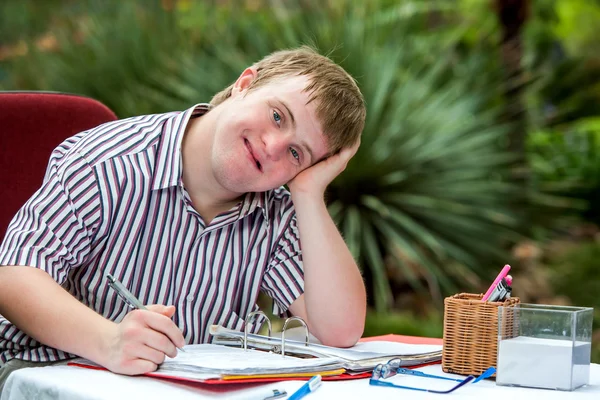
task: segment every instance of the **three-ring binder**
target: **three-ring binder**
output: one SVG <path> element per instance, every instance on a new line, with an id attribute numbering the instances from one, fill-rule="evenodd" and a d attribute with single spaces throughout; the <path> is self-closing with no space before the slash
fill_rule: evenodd
<path id="1" fill-rule="evenodd" d="M 416 351 L 412 350 L 406 353 L 402 350 L 394 350 L 390 351 L 349 349 L 332 347 L 318 343 L 308 342 L 309 332 L 305 340 L 295 340 L 284 333 L 289 333 L 288 325 L 299 317 L 287 319 L 281 339 L 265 335 L 249 333 L 249 325 L 256 314 L 248 315 L 244 330 L 235 330 L 218 325 L 211 325 L 210 333 L 214 338 L 213 344 L 242 348 L 246 342 L 245 349 L 250 348 L 276 354 L 282 354 L 282 358 L 331 358 L 342 361 L 342 366 L 347 370 L 359 373 L 360 372 L 371 371 L 379 364 L 388 362 L 391 358 L 399 358 L 403 361 L 401 366 L 406 367 L 420 365 L 440 361 L 442 357 L 442 349 L 427 349 Z M 305 331 L 308 331 L 307 327 L 300 322 L 305 327 Z"/>
<path id="2" fill-rule="evenodd" d="M 271 338 L 272 329 L 272 325 L 270 320 L 264 312 L 260 311 L 255 311 L 249 313 L 246 317 L 244 324 L 244 335 L 242 341 L 243 350 L 247 350 L 248 344 L 248 331 L 249 325 L 253 318 L 259 315 L 264 316 L 268 325 L 268 338 Z M 305 346 L 309 346 L 309 330 L 307 324 L 301 317 L 293 316 L 286 319 L 283 326 L 281 334 L 281 355 L 285 358 L 285 333 L 287 329 L 288 324 L 293 321 L 297 321 L 304 326 L 305 330 Z"/>
<path id="3" fill-rule="evenodd" d="M 253 317 L 257 316 L 258 315 L 263 315 L 265 318 L 268 324 L 268 337 L 271 337 L 272 329 L 271 321 L 265 313 L 261 311 L 255 311 L 248 314 L 245 320 L 244 326 L 244 330 L 243 345 L 244 350 L 247 350 L 247 343 L 248 329 L 249 323 Z"/>

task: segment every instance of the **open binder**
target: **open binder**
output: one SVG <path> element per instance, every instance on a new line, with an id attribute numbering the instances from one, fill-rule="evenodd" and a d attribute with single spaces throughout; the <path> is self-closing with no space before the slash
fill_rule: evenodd
<path id="1" fill-rule="evenodd" d="M 349 349 L 342 349 L 309 342 L 309 334 L 306 324 L 299 317 L 290 317 L 284 324 L 281 338 L 271 337 L 271 324 L 266 316 L 269 327 L 269 336 L 248 333 L 249 321 L 261 312 L 253 312 L 246 317 L 245 331 L 241 333 L 215 324 L 209 329 L 214 338 L 213 344 L 184 345 L 185 352 L 179 352 L 175 358 L 168 358 L 156 370 L 145 375 L 160 378 L 197 383 L 218 384 L 262 382 L 297 379 L 307 379 L 316 374 L 322 375 L 324 380 L 355 379 L 368 377 L 376 365 L 397 357 L 401 358 L 403 366 L 416 366 L 441 361 L 441 345 L 416 345 L 385 341 L 362 342 Z M 297 320 L 305 327 L 305 341 L 299 341 L 285 338 L 288 323 Z M 76 366 L 97 369 L 105 368 L 84 359 L 76 359 L 68 364 Z"/>
<path id="2" fill-rule="evenodd" d="M 211 326 L 210 333 L 214 338 L 212 343 L 221 345 L 239 347 L 246 349 L 256 349 L 278 354 L 284 357 L 291 357 L 329 359 L 337 360 L 346 371 L 352 373 L 358 373 L 372 371 L 379 363 L 385 363 L 393 358 L 401 358 L 400 365 L 406 367 L 416 366 L 440 361 L 442 356 L 441 345 L 411 345 L 392 342 L 373 342 L 359 343 L 351 348 L 338 348 L 310 342 L 308 328 L 304 321 L 298 317 L 291 317 L 285 321 L 280 338 L 271 337 L 271 324 L 267 316 L 259 311 L 248 314 L 246 319 L 244 332 L 239 332 L 217 325 Z M 257 315 L 262 315 L 266 318 L 269 328 L 268 336 L 248 333 L 249 324 L 252 318 Z M 288 324 L 295 319 L 305 327 L 305 341 L 300 341 L 285 338 Z"/>
<path id="3" fill-rule="evenodd" d="M 156 371 L 150 372 L 144 375 L 169 379 L 199 382 L 205 382 L 213 380 L 232 381 L 244 381 L 248 383 L 248 379 L 266 379 L 279 380 L 296 377 L 311 377 L 316 374 L 324 376 L 333 376 L 340 375 L 345 372 L 340 361 L 335 359 L 316 358 L 306 359 L 291 357 L 283 357 L 272 353 L 251 349 L 247 350 L 211 344 L 184 345 L 185 352 L 179 351 L 175 358 L 166 358 Z M 77 359 L 69 363 L 71 365 L 96 369 L 105 369 L 89 360 Z"/>

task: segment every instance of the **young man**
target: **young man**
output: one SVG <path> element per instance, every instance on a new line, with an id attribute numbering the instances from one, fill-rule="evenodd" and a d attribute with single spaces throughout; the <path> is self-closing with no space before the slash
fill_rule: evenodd
<path id="1" fill-rule="evenodd" d="M 17 368 L 82 356 L 120 374 L 139 374 L 151 371 L 184 344 L 210 342 L 209 325 L 218 324 L 241 330 L 247 313 L 257 310 L 256 299 L 262 289 L 274 299 L 274 313 L 302 316 L 312 333 L 326 345 L 352 346 L 362 334 L 366 307 L 365 289 L 357 266 L 325 207 L 324 190 L 357 151 L 365 117 L 364 100 L 353 79 L 340 67 L 307 48 L 274 53 L 244 71 L 232 86 L 215 96 L 210 104 L 200 104 L 186 111 L 137 117 L 105 124 L 67 139 L 52 153 L 43 185 L 12 220 L 0 250 L 0 366 L 0 377 Z M 145 304 L 154 304 L 149 311 L 129 310 L 107 283 L 106 273 L 112 274 Z"/>

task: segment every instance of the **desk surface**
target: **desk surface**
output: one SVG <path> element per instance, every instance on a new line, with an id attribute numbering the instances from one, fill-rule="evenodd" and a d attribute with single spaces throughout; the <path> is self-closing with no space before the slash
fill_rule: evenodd
<path id="1" fill-rule="evenodd" d="M 288 381 L 263 385 L 247 385 L 233 389 L 229 387 L 195 384 L 183 384 L 146 377 L 131 377 L 114 374 L 107 371 L 93 370 L 69 366 L 53 366 L 40 368 L 29 368 L 14 372 L 7 381 L 0 400 L 45 399 L 77 400 L 90 399 L 195 399 L 253 399 L 257 391 L 266 387 L 286 390 L 289 395 L 301 386 L 302 382 Z M 485 381 L 472 385 L 468 385 L 451 394 L 454 398 L 501 399 L 528 399 L 543 398 L 544 400 L 593 399 L 600 399 L 600 364 L 591 364 L 590 385 L 570 392 L 496 386 L 493 381 Z M 393 388 L 370 386 L 368 379 L 348 381 L 326 382 L 306 400 L 337 399 L 378 399 L 397 398 L 409 396 L 411 400 L 416 399 L 440 399 L 439 395 Z M 421 371 L 442 375 L 440 364 L 421 368 Z M 402 378 L 397 376 L 390 379 Z"/>

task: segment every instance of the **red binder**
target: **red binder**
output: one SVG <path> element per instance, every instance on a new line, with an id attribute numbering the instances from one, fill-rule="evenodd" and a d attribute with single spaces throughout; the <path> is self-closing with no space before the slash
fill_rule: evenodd
<path id="1" fill-rule="evenodd" d="M 236 379 L 215 379 L 199 380 L 177 376 L 172 376 L 156 375 L 151 372 L 143 375 L 159 379 L 178 382 L 190 385 L 229 385 L 233 384 L 240 385 L 247 384 L 268 383 L 289 380 L 307 380 L 311 377 L 272 377 L 258 378 Z M 363 338 L 359 341 L 386 341 L 410 344 L 423 344 L 442 345 L 442 338 L 430 338 L 390 334 L 378 336 Z M 357 374 L 343 373 L 339 375 L 321 377 L 323 381 L 334 381 L 358 379 L 363 379 L 371 377 L 371 372 L 366 372 Z M 92 369 L 106 370 L 105 368 L 73 363 L 67 364 L 69 365 Z M 415 368 L 438 363 L 435 362 L 408 368 Z"/>

